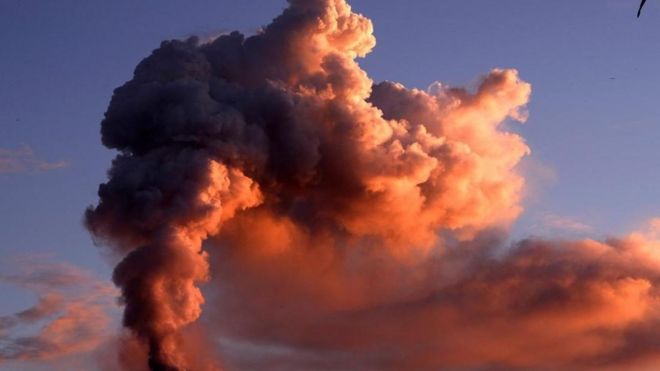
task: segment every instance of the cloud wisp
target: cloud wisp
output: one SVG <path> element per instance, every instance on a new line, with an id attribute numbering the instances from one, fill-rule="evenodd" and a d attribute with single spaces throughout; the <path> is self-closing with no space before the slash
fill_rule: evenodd
<path id="1" fill-rule="evenodd" d="M 63 168 L 69 164 L 65 161 L 61 160 L 53 162 L 48 162 L 37 157 L 31 147 L 27 145 L 22 145 L 16 149 L 6 148 L 0 148 L 0 174 L 5 173 L 12 173 L 33 172 L 48 171 Z"/>
<path id="2" fill-rule="evenodd" d="M 89 352 L 97 348 L 110 333 L 111 314 L 115 306 L 116 289 L 109 284 L 99 280 L 80 268 L 66 264 L 28 262 L 24 260 L 12 268 L 3 268 L 3 272 L 0 276 L 0 282 L 33 293 L 37 300 L 33 306 L 10 315 L 0 316 L 0 363 L 11 361 L 40 361 L 60 358 L 68 355 Z"/>

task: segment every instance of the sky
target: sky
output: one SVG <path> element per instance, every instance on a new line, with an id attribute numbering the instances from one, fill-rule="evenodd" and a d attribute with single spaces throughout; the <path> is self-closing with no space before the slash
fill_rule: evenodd
<path id="1" fill-rule="evenodd" d="M 522 204 L 525 210 L 513 226 L 512 240 L 534 235 L 599 238 L 627 233 L 660 214 L 660 172 L 657 160 L 660 156 L 660 105 L 656 104 L 660 59 L 660 2 L 649 0 L 640 19 L 635 18 L 638 2 L 631 0 L 540 1 L 502 0 L 498 1 L 352 0 L 353 10 L 372 18 L 377 43 L 372 53 L 358 62 L 375 82 L 396 81 L 410 88 L 425 89 L 436 81 L 455 86 L 476 86 L 478 78 L 494 68 L 515 68 L 533 90 L 527 109 L 530 118 L 523 124 L 506 123 L 524 138 L 533 152 L 519 166 L 528 183 Z M 116 1 L 79 1 L 0 0 L 0 43 L 3 51 L 0 66 L 0 242 L 4 273 L 38 262 L 63 262 L 79 267 L 100 283 L 109 280 L 113 262 L 98 249 L 82 223 L 85 208 L 98 202 L 97 190 L 115 153 L 101 145 L 100 124 L 114 89 L 130 79 L 137 63 L 165 40 L 200 35 L 203 40 L 234 29 L 252 35 L 287 6 L 284 0 Z M 12 314 L 34 304 L 35 289 L 2 280 L 0 314 Z"/>

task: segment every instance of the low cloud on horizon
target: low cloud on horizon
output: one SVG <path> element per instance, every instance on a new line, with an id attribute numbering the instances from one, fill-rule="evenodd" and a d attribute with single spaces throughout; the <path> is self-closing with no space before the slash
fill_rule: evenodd
<path id="1" fill-rule="evenodd" d="M 111 328 L 116 326 L 116 317 L 118 310 L 116 299 L 118 293 L 115 287 L 109 282 L 101 280 L 88 271 L 69 264 L 51 262 L 48 256 L 5 257 L 0 275 L 0 283 L 28 293 L 34 296 L 33 304 L 14 313 L 0 316 L 0 369 L 4 366 L 15 367 L 21 364 L 15 362 L 49 362 L 69 356 L 93 352 L 114 332 Z"/>

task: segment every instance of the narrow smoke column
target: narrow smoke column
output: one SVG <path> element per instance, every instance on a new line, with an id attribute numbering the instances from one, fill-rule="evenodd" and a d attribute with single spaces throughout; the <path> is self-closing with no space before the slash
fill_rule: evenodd
<path id="1" fill-rule="evenodd" d="M 217 233 L 224 219 L 231 217 L 237 208 L 245 208 L 261 202 L 258 190 L 239 170 L 231 169 L 207 158 L 205 152 L 179 149 L 165 155 L 157 154 L 120 157 L 115 163 L 111 180 L 100 188 L 101 204 L 96 208 L 87 211 L 87 222 L 94 234 L 111 236 L 119 248 L 131 250 L 115 269 L 113 280 L 122 290 L 122 297 L 125 304 L 124 324 L 149 346 L 149 367 L 153 370 L 186 370 L 185 356 L 179 352 L 178 335 L 181 328 L 194 321 L 200 316 L 204 298 L 196 285 L 207 280 L 209 272 L 206 253 L 202 251 L 202 242 L 208 235 Z"/>

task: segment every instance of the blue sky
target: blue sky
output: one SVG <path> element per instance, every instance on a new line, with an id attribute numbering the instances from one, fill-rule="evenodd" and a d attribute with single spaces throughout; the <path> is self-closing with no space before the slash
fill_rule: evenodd
<path id="1" fill-rule="evenodd" d="M 410 87 L 425 88 L 436 80 L 455 85 L 468 85 L 494 67 L 513 67 L 534 87 L 528 123 L 512 126 L 525 137 L 533 152 L 525 166 L 533 190 L 525 205 L 527 210 L 513 230 L 519 238 L 531 233 L 589 234 L 598 237 L 627 231 L 660 214 L 660 165 L 660 106 L 656 103 L 660 81 L 660 1 L 649 1 L 641 18 L 636 20 L 637 0 L 527 0 L 442 0 L 352 0 L 353 8 L 373 19 L 378 44 L 373 53 L 360 62 L 375 81 L 393 80 Z M 285 5 L 285 0 L 205 0 L 89 1 L 3 0 L 0 4 L 0 40 L 3 55 L 0 62 L 0 148 L 14 151 L 29 146 L 33 153 L 31 163 L 24 171 L 0 173 L 0 252 L 4 258 L 48 252 L 55 259 L 89 268 L 101 277 L 108 277 L 110 269 L 82 226 L 82 211 L 95 202 L 98 184 L 103 181 L 113 153 L 100 145 L 99 124 L 114 88 L 130 78 L 134 66 L 164 39 L 181 38 L 194 34 L 209 35 L 237 29 L 250 34 L 278 14 Z M 31 295 L 0 284 L 1 291 L 11 296 L 0 304 L 0 313 L 10 313 L 32 303 Z M 38 164 L 52 164 L 65 160 L 67 166 L 40 170 Z M 573 227 L 555 221 L 574 221 Z"/>

